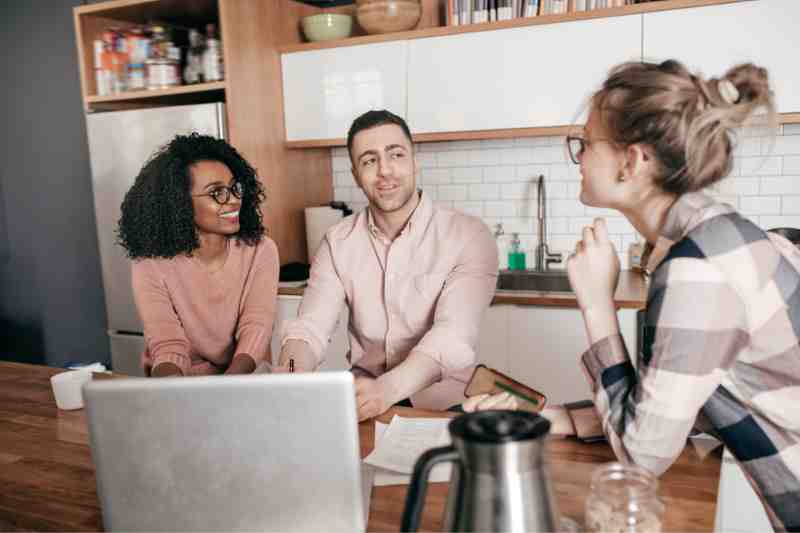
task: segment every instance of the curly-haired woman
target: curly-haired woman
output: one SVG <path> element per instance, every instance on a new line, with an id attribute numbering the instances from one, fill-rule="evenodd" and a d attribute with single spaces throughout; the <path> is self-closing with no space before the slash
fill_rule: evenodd
<path id="1" fill-rule="evenodd" d="M 144 326 L 146 348 L 141 360 L 146 373 L 154 376 L 250 373 L 268 354 L 276 303 L 279 262 L 276 245 L 264 232 L 260 207 L 265 195 L 254 170 L 236 150 L 223 140 L 196 134 L 177 136 L 153 155 L 144 166 L 123 201 L 119 226 L 119 242 L 133 261 L 132 280 L 135 302 Z"/>

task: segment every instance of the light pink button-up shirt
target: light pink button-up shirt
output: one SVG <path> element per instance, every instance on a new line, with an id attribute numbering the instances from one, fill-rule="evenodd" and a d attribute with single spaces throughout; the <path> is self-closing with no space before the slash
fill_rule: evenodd
<path id="1" fill-rule="evenodd" d="M 349 362 L 370 374 L 392 380 L 392 370 L 409 358 L 424 359 L 439 366 L 441 381 L 410 397 L 414 406 L 443 409 L 462 402 L 464 386 L 476 361 L 476 347 L 482 316 L 494 296 L 498 267 L 497 249 L 492 235 L 480 219 L 449 209 L 438 208 L 422 193 L 421 200 L 406 226 L 394 241 L 389 241 L 372 222 L 368 208 L 344 220 L 329 230 L 312 263 L 311 274 L 297 318 L 288 322 L 284 330 L 283 343 L 291 339 L 307 341 L 320 363 L 343 304 L 349 307 Z M 408 379 L 396 373 L 399 379 Z"/>

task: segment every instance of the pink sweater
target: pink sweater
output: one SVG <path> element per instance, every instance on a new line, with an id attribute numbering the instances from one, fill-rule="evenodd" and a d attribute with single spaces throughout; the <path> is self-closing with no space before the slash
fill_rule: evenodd
<path id="1" fill-rule="evenodd" d="M 177 365 L 185 375 L 212 374 L 225 372 L 235 354 L 247 354 L 258 364 L 268 356 L 276 305 L 279 262 L 277 247 L 271 239 L 265 237 L 255 248 L 231 239 L 228 256 L 222 268 L 210 274 L 196 258 L 181 256 L 170 259 L 147 259 L 134 261 L 132 267 L 132 285 L 137 308 L 144 325 L 146 349 L 141 362 L 147 373 L 160 362 L 171 362 Z"/>

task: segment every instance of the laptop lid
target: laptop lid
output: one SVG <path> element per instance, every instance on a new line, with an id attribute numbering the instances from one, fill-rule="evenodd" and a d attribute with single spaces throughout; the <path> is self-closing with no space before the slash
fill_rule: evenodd
<path id="1" fill-rule="evenodd" d="M 361 531 L 365 529 L 356 407 L 352 374 L 348 372 L 178 378 L 101 380 L 88 383 L 84 389 L 89 421 L 90 439 L 105 530 L 117 531 Z"/>

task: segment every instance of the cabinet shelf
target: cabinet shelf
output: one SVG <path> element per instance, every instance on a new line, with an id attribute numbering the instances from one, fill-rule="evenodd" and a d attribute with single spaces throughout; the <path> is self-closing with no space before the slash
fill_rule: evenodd
<path id="1" fill-rule="evenodd" d="M 309 42 L 279 46 L 278 50 L 281 54 L 360 45 L 392 41 L 418 39 L 531 26 L 630 15 L 733 3 L 752 0 L 661 0 L 645 3 L 564 14 L 540 16 L 502 21 L 455 26 L 430 27 L 416 30 L 388 34 L 357 36 L 344 39 L 319 42 Z"/>
<path id="2" fill-rule="evenodd" d="M 100 96 L 94 95 L 86 97 L 86 105 L 95 108 L 104 104 L 114 104 L 144 102 L 151 104 L 165 103 L 170 105 L 178 103 L 198 103 L 206 98 L 221 100 L 227 84 L 223 81 L 179 86 L 156 90 L 144 90 L 124 92 L 110 95 Z"/>

